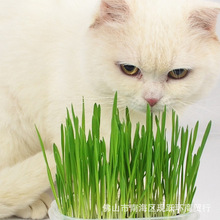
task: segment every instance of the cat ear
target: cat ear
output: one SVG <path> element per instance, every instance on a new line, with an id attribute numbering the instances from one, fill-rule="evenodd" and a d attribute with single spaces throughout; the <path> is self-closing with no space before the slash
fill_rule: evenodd
<path id="1" fill-rule="evenodd" d="M 98 16 L 95 21 L 93 25 L 90 27 L 95 27 L 105 23 L 109 23 L 114 22 L 121 23 L 125 22 L 129 15 L 129 7 L 126 2 L 125 0 L 101 0 L 100 10 L 99 11 Z"/>
<path id="2" fill-rule="evenodd" d="M 189 18 L 191 26 L 191 27 L 206 31 L 213 33 L 215 32 L 217 20 L 218 15 L 220 12 L 220 4 L 214 3 L 208 5 L 195 10 L 192 12 Z"/>

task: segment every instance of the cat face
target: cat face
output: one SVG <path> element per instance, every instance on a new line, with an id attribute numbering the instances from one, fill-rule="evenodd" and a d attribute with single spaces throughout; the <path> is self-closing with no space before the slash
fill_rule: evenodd
<path id="1" fill-rule="evenodd" d="M 112 97 L 115 91 L 118 91 L 119 97 L 119 105 L 123 106 L 127 106 L 136 111 L 145 111 L 147 102 L 151 105 L 153 111 L 162 111 L 165 105 L 170 109 L 180 109 L 194 102 L 208 91 L 220 72 L 220 44 L 215 34 L 215 26 L 218 12 L 220 11 L 220 7 L 215 4 L 209 4 L 198 2 L 167 0 L 165 6 L 162 0 L 157 0 L 153 2 L 148 0 L 142 1 L 133 0 L 129 1 L 121 0 L 103 0 L 98 14 L 88 33 L 88 43 L 87 60 L 89 79 L 95 90 L 104 97 Z"/>

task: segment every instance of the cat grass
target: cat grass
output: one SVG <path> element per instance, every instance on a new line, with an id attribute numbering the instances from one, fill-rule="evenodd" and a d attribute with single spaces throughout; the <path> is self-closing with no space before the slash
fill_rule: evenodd
<path id="1" fill-rule="evenodd" d="M 159 118 L 152 114 L 149 106 L 147 106 L 146 113 L 146 124 L 142 126 L 138 122 L 135 126 L 131 122 L 128 107 L 126 110 L 125 120 L 120 120 L 116 93 L 112 109 L 111 132 L 110 143 L 106 143 L 105 139 L 100 136 L 101 110 L 101 105 L 94 104 L 92 120 L 92 127 L 86 135 L 85 122 L 85 108 L 83 103 L 81 125 L 79 118 L 75 115 L 73 107 L 71 111 L 67 110 L 66 124 L 61 126 L 61 150 L 54 143 L 53 147 L 57 170 L 56 177 L 57 190 L 56 191 L 48 163 L 43 142 L 37 130 L 47 167 L 48 175 L 53 193 L 58 207 L 61 213 L 67 216 L 78 218 L 90 219 L 121 218 L 135 218 L 169 216 L 173 216 L 186 213 L 190 209 L 182 208 L 191 206 L 196 190 L 196 180 L 200 163 L 200 159 L 210 132 L 211 122 L 207 125 L 201 144 L 196 151 L 195 146 L 199 125 L 199 121 L 191 131 L 189 128 L 180 127 L 178 117 L 174 111 L 172 113 L 172 128 L 171 141 L 167 142 L 166 126 L 166 107 Z M 108 157 L 106 145 L 111 147 Z M 132 134 L 132 127 L 136 128 L 133 136 Z"/>

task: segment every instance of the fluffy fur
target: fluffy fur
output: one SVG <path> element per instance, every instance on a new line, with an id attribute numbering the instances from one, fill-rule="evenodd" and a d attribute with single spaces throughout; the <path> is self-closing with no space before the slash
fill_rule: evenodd
<path id="1" fill-rule="evenodd" d="M 91 113 L 93 102 L 102 103 L 102 133 L 106 136 L 109 131 L 109 120 L 111 112 L 111 104 L 115 90 L 119 93 L 119 105 L 123 110 L 126 105 L 132 109 L 132 121 L 143 120 L 147 101 L 152 98 L 160 101 L 151 109 L 156 112 L 162 110 L 165 104 L 170 109 L 182 110 L 186 106 L 194 102 L 206 93 L 211 87 L 220 72 L 220 45 L 215 33 L 216 19 L 220 8 L 218 4 L 198 1 L 184 0 L 117 0 L 61 0 L 0 0 L 0 134 L 0 217 L 15 215 L 27 218 L 45 218 L 51 200 L 45 192 L 49 187 L 46 170 L 34 125 L 38 127 L 46 145 L 48 158 L 54 175 L 55 167 L 51 150 L 53 142 L 59 143 L 60 136 L 59 127 L 66 115 L 66 107 L 73 103 L 77 114 L 80 114 L 82 97 L 84 95 L 88 119 Z M 131 64 L 140 68 L 142 76 L 133 77 L 123 74 L 117 65 L 122 63 Z M 192 70 L 188 76 L 180 80 L 172 80 L 167 77 L 168 72 L 179 68 L 188 68 Z M 87 128 L 90 126 L 88 121 Z"/>

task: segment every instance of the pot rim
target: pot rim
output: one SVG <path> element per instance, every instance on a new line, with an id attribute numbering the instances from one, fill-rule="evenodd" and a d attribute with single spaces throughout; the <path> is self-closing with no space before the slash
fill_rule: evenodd
<path id="1" fill-rule="evenodd" d="M 88 219 L 78 218 L 66 216 L 61 213 L 60 212 L 58 208 L 55 199 L 51 204 L 51 206 L 48 212 L 50 218 L 51 217 L 57 217 L 56 219 L 74 220 L 98 220 L 96 219 Z M 193 215 L 198 217 L 199 215 L 200 214 L 196 211 L 192 211 L 185 214 L 181 214 L 176 216 L 172 216 L 156 217 L 138 218 L 129 218 L 129 220 L 135 220 L 133 219 L 142 220 L 168 220 L 177 219 L 177 218 L 181 220 L 182 219 L 186 218 Z M 116 218 L 114 219 L 100 219 L 103 220 L 114 220 L 118 219 L 123 220 L 128 220 L 128 218 L 119 219 L 121 218 Z"/>

